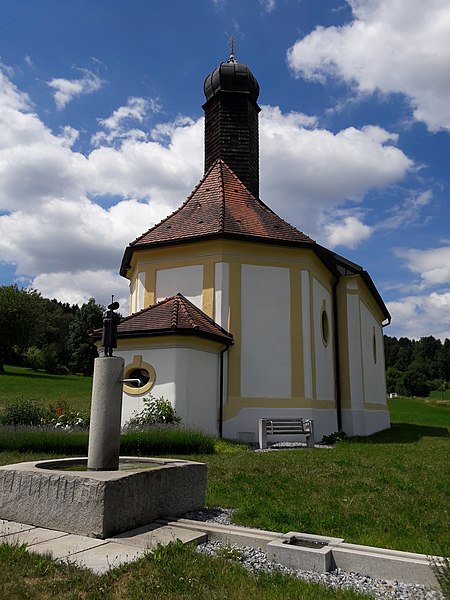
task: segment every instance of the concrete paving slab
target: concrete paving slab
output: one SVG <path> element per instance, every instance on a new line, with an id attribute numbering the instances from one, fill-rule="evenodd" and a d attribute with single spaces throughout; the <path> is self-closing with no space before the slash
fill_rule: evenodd
<path id="1" fill-rule="evenodd" d="M 79 536 L 74 534 L 64 534 L 63 536 L 33 545 L 32 551 L 41 554 L 49 554 L 55 559 L 62 559 L 86 550 L 87 550 L 107 544 L 104 540 L 99 540 L 83 536 Z"/>
<path id="2" fill-rule="evenodd" d="M 108 541 L 139 547 L 143 549 L 152 549 L 156 548 L 158 544 L 166 545 L 177 540 L 177 539 L 184 543 L 199 543 L 206 542 L 208 537 L 205 531 L 195 531 L 173 526 L 158 524 L 153 523 L 133 530 L 108 539 Z"/>
<path id="3" fill-rule="evenodd" d="M 1 538 L 1 541 L 10 544 L 26 544 L 30 547 L 34 545 L 65 536 L 68 534 L 59 531 L 35 527 L 30 529 L 13 533 L 5 536 Z"/>
<path id="4" fill-rule="evenodd" d="M 33 529 L 34 526 L 6 520 L 0 519 L 0 537 L 27 530 Z"/>
<path id="5" fill-rule="evenodd" d="M 81 567 L 87 568 L 98 574 L 102 574 L 125 563 L 132 562 L 145 555 L 149 551 L 135 546 L 112 542 L 108 542 L 100 545 L 66 557 L 61 561 L 71 563 Z"/>

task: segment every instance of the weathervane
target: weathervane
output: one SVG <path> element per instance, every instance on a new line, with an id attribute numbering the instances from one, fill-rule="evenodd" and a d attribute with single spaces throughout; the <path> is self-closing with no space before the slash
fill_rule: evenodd
<path id="1" fill-rule="evenodd" d="M 230 54 L 229 58 L 227 62 L 231 62 L 235 63 L 237 62 L 235 56 L 235 45 L 236 39 L 234 35 L 232 35 L 228 43 L 228 45 L 230 48 Z"/>

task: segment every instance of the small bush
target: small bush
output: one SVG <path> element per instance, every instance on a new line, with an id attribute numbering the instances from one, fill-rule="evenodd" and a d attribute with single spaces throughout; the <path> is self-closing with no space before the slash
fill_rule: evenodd
<path id="1" fill-rule="evenodd" d="M 14 426 L 19 425 L 41 425 L 46 422 L 47 410 L 42 403 L 31 399 L 26 399 L 21 397 L 7 402 L 3 413 L 0 418 L 3 425 L 10 425 Z"/>
<path id="2" fill-rule="evenodd" d="M 345 432 L 332 432 L 334 433 L 328 435 L 324 435 L 322 439 L 322 443 L 328 445 L 333 445 L 347 438 L 347 436 Z"/>
<path id="3" fill-rule="evenodd" d="M 162 426 L 156 426 L 148 431 L 131 431 L 121 435 L 120 444 L 121 455 L 136 456 L 173 455 L 186 454 L 213 454 L 215 450 L 215 438 L 198 431 L 185 430 L 181 428 L 169 428 Z M 37 427 L 15 426 L 13 427 L 0 427 L 0 451 L 20 452 L 47 453 L 58 455 L 86 456 L 88 447 L 88 432 L 77 430 L 65 431 L 47 427 Z"/>
<path id="4" fill-rule="evenodd" d="M 156 398 L 151 393 L 149 396 L 143 399 L 144 409 L 140 412 L 133 415 L 130 420 L 126 423 L 125 428 L 138 428 L 149 425 L 158 424 L 173 424 L 178 423 L 182 420 L 176 413 L 169 400 L 163 397 Z"/>
<path id="5" fill-rule="evenodd" d="M 182 427 L 168 427 L 161 425 L 155 425 L 147 430 L 129 430 L 121 435 L 120 450 L 122 455 L 150 456 L 158 454 L 213 454 L 215 451 L 215 443 L 216 439 L 212 436 L 199 431 L 182 429 Z"/>

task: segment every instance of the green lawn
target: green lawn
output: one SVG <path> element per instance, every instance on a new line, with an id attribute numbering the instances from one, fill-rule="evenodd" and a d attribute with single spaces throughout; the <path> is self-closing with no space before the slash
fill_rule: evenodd
<path id="1" fill-rule="evenodd" d="M 35 372 L 28 368 L 9 366 L 5 365 L 5 373 L 0 373 L 0 410 L 8 400 L 23 397 L 29 399 L 41 400 L 49 404 L 55 404 L 62 399 L 68 401 L 74 410 L 89 410 L 92 385 L 92 377 L 73 375 L 52 375 L 41 372 Z"/>
<path id="2" fill-rule="evenodd" d="M 284 532 L 291 530 L 346 538 L 348 542 L 392 548 L 428 554 L 450 555 L 449 524 L 450 489 L 450 405 L 429 400 L 398 398 L 390 401 L 392 428 L 372 436 L 340 442 L 332 449 L 295 450 L 263 453 L 253 452 L 242 446 L 218 442 L 216 454 L 191 456 L 195 460 L 204 460 L 208 465 L 207 505 L 235 508 L 234 519 L 237 524 Z M 22 591 L 17 597 L 42 599 L 65 597 L 61 590 L 73 590 L 72 598 L 139 598 L 146 594 L 151 598 L 268 598 L 358 598 L 351 592 L 333 592 L 280 577 L 256 578 L 242 571 L 238 566 L 197 556 L 189 550 L 180 550 L 160 561 L 148 558 L 101 578 L 67 567 L 44 563 L 42 558 L 19 559 L 9 551 L 0 557 L 4 567 L 0 576 L 0 590 L 20 584 Z M 0 456 L 0 464 L 43 458 L 49 455 L 11 452 L 2 452 Z M 20 577 L 15 569 L 24 570 Z"/>
<path id="3" fill-rule="evenodd" d="M 0 544 L 0 590 L 2 599 L 65 600 L 249 600 L 257 598 L 261 600 L 369 600 L 369 597 L 352 591 L 327 589 L 319 585 L 307 583 L 277 574 L 255 576 L 245 571 L 240 565 L 221 558 L 212 559 L 195 553 L 191 548 L 176 544 L 160 549 L 136 562 L 111 571 L 103 576 L 97 576 L 90 572 L 73 566 L 58 564 L 44 557 L 25 552 L 24 547 L 13 547 Z"/>

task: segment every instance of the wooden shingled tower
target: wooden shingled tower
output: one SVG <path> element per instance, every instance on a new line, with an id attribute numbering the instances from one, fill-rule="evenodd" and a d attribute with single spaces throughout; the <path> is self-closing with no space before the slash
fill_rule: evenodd
<path id="1" fill-rule="evenodd" d="M 260 110 L 257 101 L 259 94 L 259 84 L 247 65 L 236 62 L 233 47 L 228 61 L 220 64 L 206 79 L 204 83 L 204 90 L 206 101 L 203 107 L 205 114 L 205 138 L 204 159 L 205 173 L 214 164 L 217 159 L 222 159 L 252 193 L 255 197 L 259 198 L 259 145 L 258 114 Z"/>

